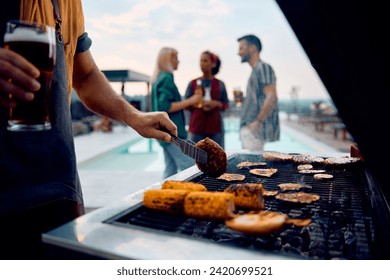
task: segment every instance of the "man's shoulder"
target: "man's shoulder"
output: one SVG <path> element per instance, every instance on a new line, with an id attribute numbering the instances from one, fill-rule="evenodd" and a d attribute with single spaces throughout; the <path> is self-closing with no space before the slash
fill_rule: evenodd
<path id="1" fill-rule="evenodd" d="M 254 71 L 255 75 L 265 75 L 270 77 L 274 77 L 275 75 L 275 73 L 273 67 L 268 63 L 261 60 L 259 60 L 256 64 L 254 68 L 253 69 L 253 73 Z"/>
<path id="2" fill-rule="evenodd" d="M 256 64 L 254 68 L 263 69 L 261 68 L 267 67 L 265 68 L 270 68 L 272 69 L 271 63 L 270 65 L 269 63 L 262 60 L 259 60 Z"/>

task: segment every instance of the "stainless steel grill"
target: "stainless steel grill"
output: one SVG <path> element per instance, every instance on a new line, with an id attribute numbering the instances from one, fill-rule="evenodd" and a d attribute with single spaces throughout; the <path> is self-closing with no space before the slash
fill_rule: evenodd
<path id="1" fill-rule="evenodd" d="M 290 163 L 276 164 L 279 172 L 270 178 L 257 178 L 244 171 L 235 169 L 235 164 L 244 160 L 257 160 L 259 155 L 238 154 L 229 159 L 228 172 L 243 172 L 247 176 L 247 182 L 262 182 L 267 190 L 277 189 L 277 182 L 298 182 L 312 185 L 312 191 L 322 196 L 320 200 L 300 207 L 270 199 L 266 200 L 266 209 L 284 212 L 291 217 L 312 217 L 313 223 L 305 229 L 287 227 L 277 234 L 264 238 L 251 238 L 229 230 L 222 224 L 153 212 L 142 207 L 142 192 L 124 198 L 113 205 L 95 211 L 44 235 L 44 241 L 50 246 L 73 252 L 79 252 L 89 257 L 139 259 L 275 259 L 308 258 L 330 259 L 334 258 L 355 259 L 390 259 L 390 216 L 388 178 L 388 170 L 385 160 L 389 158 L 388 139 L 381 134 L 383 128 L 377 123 L 387 119 L 388 103 L 384 101 L 383 94 L 390 91 L 386 73 L 389 52 L 383 37 L 376 34 L 386 34 L 388 17 L 386 8 L 378 3 L 371 5 L 358 2 L 354 5 L 338 0 L 337 7 L 330 1 L 276 0 L 333 100 L 344 123 L 358 145 L 361 153 L 365 159 L 365 163 L 345 168 L 325 168 L 336 177 L 330 181 L 315 181 L 311 176 L 297 173 L 294 165 Z M 210 191 L 221 191 L 229 184 L 205 177 L 193 168 L 175 175 L 172 179 L 196 181 L 206 185 Z M 363 53 L 366 59 L 358 59 Z M 149 187 L 159 188 L 158 184 Z"/>
<path id="2" fill-rule="evenodd" d="M 261 155 L 253 154 L 236 154 L 229 158 L 227 172 L 244 174 L 246 178 L 243 182 L 260 183 L 268 190 L 279 190 L 278 184 L 290 182 L 303 184 L 313 187 L 307 191 L 321 195 L 321 200 L 306 205 L 284 202 L 268 196 L 265 204 L 266 210 L 279 211 L 295 218 L 312 218 L 313 222 L 306 228 L 292 226 L 285 226 L 282 231 L 265 237 L 253 237 L 230 230 L 222 223 L 198 220 L 179 215 L 167 214 L 145 208 L 140 203 L 121 213 L 105 221 L 110 224 L 127 227 L 135 227 L 155 231 L 159 234 L 176 235 L 188 238 L 201 239 L 228 246 L 243 247 L 249 250 L 269 251 L 306 258 L 323 259 L 341 258 L 346 259 L 371 259 L 375 254 L 373 250 L 373 239 L 374 233 L 372 209 L 368 196 L 368 184 L 362 163 L 341 167 L 316 166 L 335 176 L 332 180 L 320 180 L 314 179 L 312 174 L 300 174 L 295 163 L 268 162 L 266 168 L 277 168 L 278 172 L 270 178 L 259 177 L 249 173 L 249 169 L 239 169 L 235 166 L 241 161 L 264 161 Z M 222 191 L 232 183 L 207 176 L 203 173 L 199 173 L 186 180 L 203 184 L 211 191 Z"/>

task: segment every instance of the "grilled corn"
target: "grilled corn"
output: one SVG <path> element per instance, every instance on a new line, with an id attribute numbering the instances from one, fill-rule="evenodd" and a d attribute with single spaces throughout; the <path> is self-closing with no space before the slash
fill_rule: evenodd
<path id="1" fill-rule="evenodd" d="M 168 180 L 163 183 L 162 188 L 163 189 L 187 190 L 190 191 L 207 191 L 207 189 L 204 185 L 197 183 L 182 181 Z"/>
<path id="2" fill-rule="evenodd" d="M 160 190 L 147 190 L 144 192 L 143 203 L 144 206 L 151 209 L 162 211 L 170 213 L 183 213 L 183 208 L 184 200 L 185 196 L 189 193 L 189 191 L 183 190 L 159 189 Z"/>
<path id="3" fill-rule="evenodd" d="M 185 215 L 195 218 L 204 219 L 221 220 L 225 220 L 233 217 L 234 215 L 233 211 L 235 210 L 234 201 L 234 195 L 232 194 L 221 192 L 189 192 L 184 200 L 184 211 Z"/>

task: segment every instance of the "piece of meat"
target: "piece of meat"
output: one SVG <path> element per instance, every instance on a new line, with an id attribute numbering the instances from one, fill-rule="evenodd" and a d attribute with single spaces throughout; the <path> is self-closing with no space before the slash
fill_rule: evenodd
<path id="1" fill-rule="evenodd" d="M 320 173 L 318 174 L 314 174 L 313 178 L 316 179 L 320 180 L 324 180 L 333 179 L 333 175 L 325 173 Z"/>
<path id="2" fill-rule="evenodd" d="M 308 169 L 306 170 L 305 169 L 297 171 L 302 174 L 312 174 L 325 173 L 326 171 L 327 170 L 312 169 Z"/>
<path id="3" fill-rule="evenodd" d="M 226 172 L 227 166 L 227 156 L 225 152 L 221 146 L 213 140 L 208 137 L 204 138 L 206 139 L 200 140 L 197 144 L 196 142 L 196 147 L 203 150 L 207 152 L 208 156 L 208 160 L 206 164 L 201 163 L 197 161 L 196 164 L 201 171 L 212 177 L 217 177 L 221 175 Z"/>
<path id="4" fill-rule="evenodd" d="M 296 192 L 292 193 L 280 193 L 274 197 L 277 199 L 289 202 L 300 203 L 310 203 L 316 201 L 320 199 L 320 196 L 316 194 L 312 194 L 303 192 Z"/>
<path id="5" fill-rule="evenodd" d="M 243 181 L 245 179 L 245 175 L 232 173 L 225 173 L 220 176 L 216 178 L 218 179 L 228 181 Z"/>
<path id="6" fill-rule="evenodd" d="M 251 169 L 249 172 L 254 175 L 265 177 L 270 177 L 274 174 L 277 173 L 278 169 L 274 168 L 269 168 L 271 169 Z"/>
<path id="7" fill-rule="evenodd" d="M 276 196 L 279 192 L 280 191 L 274 190 L 264 190 L 263 192 L 263 196 L 266 197 Z"/>
<path id="8" fill-rule="evenodd" d="M 282 184 L 278 184 L 279 188 L 283 191 L 289 191 L 300 190 L 302 188 L 311 188 L 310 186 L 306 186 L 301 184 L 295 183 L 280 183 Z"/>
<path id="9" fill-rule="evenodd" d="M 286 153 L 274 151 L 264 151 L 262 155 L 265 160 L 272 161 L 288 161 L 292 160 L 292 155 Z"/>
<path id="10" fill-rule="evenodd" d="M 253 167 L 256 166 L 262 166 L 266 165 L 266 162 L 256 162 L 245 161 L 238 163 L 236 167 L 240 169 Z"/>
<path id="11" fill-rule="evenodd" d="M 350 164 L 355 163 L 360 161 L 361 159 L 357 157 L 332 157 L 324 159 L 324 163 L 326 165 L 331 165 L 333 166 Z"/>
<path id="12" fill-rule="evenodd" d="M 301 164 L 297 166 L 297 170 L 299 171 L 304 170 L 309 170 L 313 169 L 313 165 L 311 164 Z"/>
<path id="13" fill-rule="evenodd" d="M 292 161 L 298 164 L 319 164 L 324 162 L 324 158 L 312 155 L 306 154 L 298 154 L 300 155 L 295 155 L 292 157 Z"/>

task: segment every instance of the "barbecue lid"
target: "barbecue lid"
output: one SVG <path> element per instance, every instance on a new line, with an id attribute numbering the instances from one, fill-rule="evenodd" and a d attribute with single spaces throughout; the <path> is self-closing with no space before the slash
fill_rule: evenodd
<path id="1" fill-rule="evenodd" d="M 386 173 L 388 173 L 386 161 L 390 159 L 388 141 L 384 135 L 388 118 L 386 113 L 389 109 L 388 103 L 384 101 L 385 97 L 390 91 L 389 79 L 385 70 L 389 63 L 389 51 L 386 43 L 389 23 L 385 2 L 311 0 L 275 0 L 281 9 L 326 88 L 347 128 L 356 142 L 368 168 L 376 179 L 384 194 L 387 201 L 390 201 L 390 188 L 386 188 L 388 180 Z"/>

